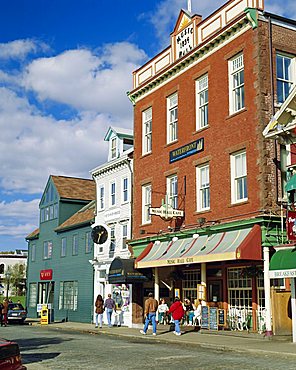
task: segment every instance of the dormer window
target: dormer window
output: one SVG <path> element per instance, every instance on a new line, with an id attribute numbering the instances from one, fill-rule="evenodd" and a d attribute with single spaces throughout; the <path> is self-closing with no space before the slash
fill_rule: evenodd
<path id="1" fill-rule="evenodd" d="M 111 159 L 112 159 L 116 158 L 117 154 L 116 156 L 117 152 L 117 141 L 116 137 L 115 137 L 111 139 Z"/>

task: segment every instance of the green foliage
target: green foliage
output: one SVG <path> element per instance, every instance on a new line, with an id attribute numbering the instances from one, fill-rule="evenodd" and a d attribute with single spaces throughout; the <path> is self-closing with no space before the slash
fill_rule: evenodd
<path id="1" fill-rule="evenodd" d="M 14 294 L 17 295 L 22 295 L 24 290 L 25 284 L 24 285 L 26 271 L 26 267 L 25 264 L 18 263 L 8 267 L 7 271 L 4 275 L 3 283 L 7 286 L 8 282 L 11 290 L 11 288 L 13 288 Z"/>

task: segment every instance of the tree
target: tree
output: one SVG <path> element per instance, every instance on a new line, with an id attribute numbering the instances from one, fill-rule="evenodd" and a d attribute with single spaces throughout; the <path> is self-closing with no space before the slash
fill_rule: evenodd
<path id="1" fill-rule="evenodd" d="M 8 283 L 10 285 L 9 286 L 13 288 L 15 294 L 18 295 L 22 295 L 25 284 L 25 280 L 26 268 L 25 264 L 18 263 L 8 267 L 3 280 L 7 287 Z"/>

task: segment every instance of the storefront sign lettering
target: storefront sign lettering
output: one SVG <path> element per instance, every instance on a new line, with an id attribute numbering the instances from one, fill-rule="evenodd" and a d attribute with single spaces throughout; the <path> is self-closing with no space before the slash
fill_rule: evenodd
<path id="1" fill-rule="evenodd" d="M 40 280 L 52 280 L 53 271 L 52 269 L 49 269 L 45 270 L 40 270 Z"/>
<path id="2" fill-rule="evenodd" d="M 293 277 L 296 278 L 296 269 L 292 269 L 294 270 L 271 270 L 269 273 L 269 277 L 274 279 L 277 278 L 289 278 Z"/>
<path id="3" fill-rule="evenodd" d="M 204 150 L 204 138 L 200 138 L 200 139 L 185 145 L 170 152 L 170 155 L 169 162 L 172 163 L 189 156 L 195 154 Z"/>
<path id="4" fill-rule="evenodd" d="M 191 24 L 180 32 L 177 36 L 176 39 L 176 48 L 177 58 L 180 58 L 185 55 L 193 49 L 194 40 L 193 37 L 194 32 L 193 31 L 193 25 Z"/>

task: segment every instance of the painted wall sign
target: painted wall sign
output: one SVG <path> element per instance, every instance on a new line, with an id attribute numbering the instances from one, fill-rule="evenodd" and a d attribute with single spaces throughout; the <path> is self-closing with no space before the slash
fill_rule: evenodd
<path id="1" fill-rule="evenodd" d="M 121 210 L 118 208 L 111 210 L 107 212 L 105 212 L 104 217 L 105 222 L 111 221 L 112 220 L 119 219 L 121 215 Z"/>
<path id="2" fill-rule="evenodd" d="M 52 280 L 53 272 L 53 270 L 52 269 L 48 269 L 46 270 L 40 270 L 40 280 Z"/>
<path id="3" fill-rule="evenodd" d="M 176 37 L 176 55 L 177 59 L 180 58 L 185 55 L 193 49 L 194 43 L 194 39 L 193 34 L 194 36 L 193 27 L 193 23 L 182 30 Z"/>
<path id="4" fill-rule="evenodd" d="M 204 138 L 200 138 L 200 139 L 185 145 L 170 152 L 169 163 L 173 163 L 174 162 L 182 159 L 202 151 L 204 150 Z"/>

